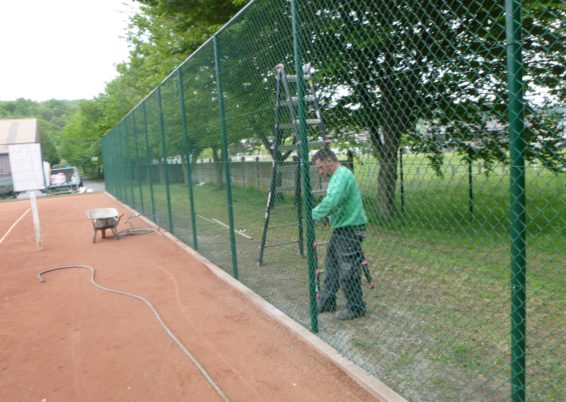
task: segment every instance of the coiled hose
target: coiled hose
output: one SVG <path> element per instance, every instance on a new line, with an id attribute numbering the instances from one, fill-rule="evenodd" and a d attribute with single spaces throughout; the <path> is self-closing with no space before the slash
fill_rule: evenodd
<path id="1" fill-rule="evenodd" d="M 167 334 L 177 345 L 199 371 L 214 390 L 223 401 L 229 402 L 229 399 L 214 381 L 198 361 L 178 339 L 164 322 L 156 309 L 148 300 L 141 296 L 118 290 L 105 287 L 95 282 L 95 274 L 96 270 L 92 267 L 85 265 L 68 265 L 48 269 L 41 271 L 36 275 L 41 283 L 45 282 L 43 275 L 47 273 L 59 270 L 77 268 L 91 270 L 91 276 L 90 280 L 93 286 L 103 291 L 112 293 L 133 298 L 146 304 L 153 313 Z"/>

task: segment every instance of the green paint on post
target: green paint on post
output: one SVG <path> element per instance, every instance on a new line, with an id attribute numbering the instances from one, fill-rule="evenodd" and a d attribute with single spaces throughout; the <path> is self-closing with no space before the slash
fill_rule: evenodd
<path id="1" fill-rule="evenodd" d="M 121 174 L 119 175 L 120 179 L 121 198 L 126 204 L 130 204 L 130 200 L 128 195 L 127 182 L 127 172 L 125 158 L 126 158 L 126 154 L 123 143 L 125 138 L 124 125 L 122 121 L 119 126 L 119 133 L 118 140 L 119 144 L 120 164 L 119 163 Z"/>
<path id="2" fill-rule="evenodd" d="M 151 211 L 152 215 L 152 220 L 159 225 L 159 222 L 157 222 L 155 206 L 154 190 L 152 181 L 151 176 L 151 164 L 152 166 L 148 132 L 147 115 L 145 101 L 141 104 L 143 114 L 144 132 L 145 143 L 146 149 L 146 157 L 147 175 L 149 183 L 150 191 Z"/>
<path id="3" fill-rule="evenodd" d="M 160 86 L 157 89 L 159 120 L 161 136 L 162 152 L 162 156 L 163 160 L 166 185 L 166 195 L 168 215 L 169 231 L 172 234 L 174 234 L 174 230 L 172 212 L 170 190 L 170 184 L 168 168 L 167 157 L 167 150 L 165 138 L 165 131 L 163 113 L 162 104 L 162 100 Z"/>
<path id="4" fill-rule="evenodd" d="M 215 67 L 216 79 L 219 105 L 221 134 L 222 144 L 223 162 L 225 177 L 229 227 L 232 259 L 233 273 L 233 277 L 238 279 L 239 275 L 238 273 L 237 254 L 234 226 L 233 207 L 233 201 L 231 187 L 231 179 L 230 166 L 228 156 L 228 145 L 225 118 L 224 99 L 221 75 L 221 66 L 219 54 L 219 48 L 218 37 L 216 34 L 213 38 Z"/>
<path id="5" fill-rule="evenodd" d="M 182 68 L 178 68 L 177 72 L 179 95 L 179 104 L 182 121 L 184 145 L 185 156 L 187 167 L 188 183 L 187 183 L 190 207 L 192 231 L 193 249 L 198 250 L 198 241 L 196 221 L 196 216 L 194 202 L 194 198 L 192 178 L 192 162 L 190 145 L 186 115 L 185 100 L 183 82 L 183 77 Z"/>
<path id="6" fill-rule="evenodd" d="M 306 125 L 306 116 L 304 94 L 305 89 L 304 84 L 303 65 L 301 52 L 299 22 L 300 18 L 297 0 L 291 0 L 292 14 L 292 23 L 293 41 L 295 64 L 295 69 L 297 76 L 297 90 L 298 108 L 299 130 L 301 143 L 300 146 L 300 167 L 302 172 L 303 180 L 304 213 L 306 228 L 307 254 L 308 266 L 310 311 L 311 321 L 311 331 L 318 334 L 318 322 L 316 292 L 316 275 L 317 259 L 314 244 L 315 239 L 314 226 L 311 212 L 313 208 L 313 204 L 310 179 L 310 167 L 307 132 Z"/>
<path id="7" fill-rule="evenodd" d="M 404 213 L 405 207 L 405 200 L 404 179 L 403 158 L 403 149 L 402 144 L 399 148 L 399 158 L 400 180 L 400 196 L 401 208 L 401 212 Z"/>
<path id="8" fill-rule="evenodd" d="M 474 176 L 473 172 L 474 162 L 472 158 L 473 149 L 471 145 L 468 148 L 468 207 L 468 216 L 471 222 L 474 218 Z"/>
<path id="9" fill-rule="evenodd" d="M 126 152 L 125 159 L 126 157 L 126 166 L 127 178 L 130 196 L 130 201 L 129 205 L 133 206 L 133 209 L 137 209 L 134 186 L 135 184 L 133 178 L 133 170 L 132 165 L 133 165 L 130 141 L 131 134 L 128 131 L 128 117 L 126 117 L 122 123 L 124 131 L 125 142 Z"/>
<path id="10" fill-rule="evenodd" d="M 509 112 L 510 159 L 510 211 L 511 225 L 510 229 L 511 243 L 511 375 L 511 401 L 516 402 L 525 401 L 526 388 L 526 242 L 525 168 L 524 111 L 523 96 L 521 26 L 521 0 L 506 0 L 507 63 L 508 68 Z"/>
<path id="11" fill-rule="evenodd" d="M 139 169 L 137 165 L 136 165 L 134 174 L 137 179 L 137 183 L 139 188 L 140 204 L 141 213 L 145 213 L 145 209 L 142 185 L 141 176 L 139 173 Z M 136 134 L 136 128 L 135 117 L 132 113 L 132 127 L 135 144 L 135 149 L 136 161 L 140 161 L 138 138 Z"/>

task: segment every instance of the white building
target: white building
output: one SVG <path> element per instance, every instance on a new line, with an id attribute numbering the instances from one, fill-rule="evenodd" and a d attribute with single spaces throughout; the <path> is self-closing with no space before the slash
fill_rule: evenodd
<path id="1" fill-rule="evenodd" d="M 25 119 L 10 119 L 0 120 L 0 195 L 13 192 L 13 170 L 10 161 L 10 154 L 11 145 L 22 144 L 40 144 L 40 138 L 36 119 L 31 118 Z M 42 171 L 41 160 L 39 166 L 29 167 L 35 170 Z"/>

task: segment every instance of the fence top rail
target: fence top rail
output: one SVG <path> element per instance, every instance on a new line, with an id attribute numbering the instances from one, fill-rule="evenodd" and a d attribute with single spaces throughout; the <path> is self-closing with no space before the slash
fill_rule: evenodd
<path id="1" fill-rule="evenodd" d="M 175 68 L 154 88 L 141 100 L 125 115 L 124 115 L 116 125 L 116 126 L 120 124 L 142 104 L 148 98 L 159 88 L 191 59 L 213 40 L 217 36 L 225 30 L 228 26 L 232 24 L 234 20 L 251 7 L 257 0 L 252 0 L 244 6 L 227 22 L 194 51 L 188 56 Z M 105 137 L 112 129 L 111 127 L 105 134 Z"/>

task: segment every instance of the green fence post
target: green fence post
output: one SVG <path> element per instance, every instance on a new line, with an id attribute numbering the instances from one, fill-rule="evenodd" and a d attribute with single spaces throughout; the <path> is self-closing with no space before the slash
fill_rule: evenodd
<path id="1" fill-rule="evenodd" d="M 125 160 L 126 156 L 124 149 L 123 142 L 125 136 L 124 133 L 124 124 L 122 120 L 119 125 L 118 137 L 119 147 L 119 156 L 120 176 L 119 174 L 121 185 L 121 198 L 126 204 L 130 204 L 128 193 L 127 173 L 126 164 Z"/>
<path id="2" fill-rule="evenodd" d="M 112 131 L 110 131 L 108 135 L 107 135 L 101 139 L 102 153 L 102 168 L 106 191 L 110 193 L 114 193 L 113 176 L 110 166 L 111 154 L 108 150 L 108 142 L 111 141 Z"/>
<path id="3" fill-rule="evenodd" d="M 246 167 L 245 169 L 246 164 L 245 157 L 241 157 L 241 164 L 242 180 L 242 184 L 245 190 L 246 186 Z"/>
<path id="4" fill-rule="evenodd" d="M 227 202 L 229 226 L 233 271 L 234 278 L 238 279 L 239 275 L 238 270 L 236 248 L 236 243 L 234 227 L 233 207 L 233 203 L 231 187 L 231 177 L 228 153 L 228 145 L 225 118 L 224 99 L 222 82 L 221 77 L 221 66 L 219 52 L 218 36 L 216 34 L 213 38 L 216 79 L 220 116 L 220 123 L 222 142 L 223 161 L 226 186 Z"/>
<path id="5" fill-rule="evenodd" d="M 125 187 L 123 174 L 119 173 L 123 171 L 123 156 L 121 136 L 121 126 L 120 123 L 117 127 L 116 134 L 115 143 L 116 141 L 117 151 L 116 166 L 118 170 L 116 178 L 119 185 L 119 189 L 118 194 L 119 198 L 123 203 L 126 199 L 125 194 Z"/>
<path id="6" fill-rule="evenodd" d="M 255 161 L 256 177 L 257 185 L 257 189 L 260 190 L 261 188 L 260 176 L 259 163 L 259 158 L 260 157 L 256 156 Z"/>
<path id="7" fill-rule="evenodd" d="M 511 400 L 515 402 L 524 401 L 526 394 L 526 357 L 525 353 L 526 337 L 526 211 L 525 188 L 525 170 L 524 155 L 525 151 L 524 130 L 524 107 L 523 98 L 521 24 L 521 0 L 506 0 L 505 4 L 506 10 L 505 17 L 506 21 L 509 106 L 510 168 L 510 204 L 511 270 Z"/>
<path id="8" fill-rule="evenodd" d="M 130 135 L 128 132 L 128 116 L 126 116 L 123 121 L 124 137 L 125 137 L 126 159 L 127 160 L 126 167 L 129 190 L 131 199 L 129 204 L 133 209 L 137 209 L 135 197 L 134 185 L 135 185 L 133 178 L 134 173 L 132 167 L 133 163 L 132 158 L 130 147 Z"/>
<path id="9" fill-rule="evenodd" d="M 112 193 L 119 199 L 119 189 L 117 176 L 116 172 L 117 168 L 116 161 L 116 152 L 117 148 L 115 145 L 116 134 L 116 130 L 113 128 L 112 134 L 107 145 L 108 149 L 112 150 L 115 152 L 110 151 L 109 155 L 110 155 L 108 162 L 108 169 L 111 176 L 111 185 Z"/>
<path id="10" fill-rule="evenodd" d="M 155 202 L 153 185 L 151 177 L 151 169 L 152 163 L 150 150 L 148 130 L 147 117 L 146 106 L 144 101 L 141 106 L 142 106 L 143 119 L 144 125 L 144 136 L 146 148 L 146 154 L 147 174 L 150 190 L 150 198 L 151 204 L 152 220 L 159 225 L 160 224 L 157 220 L 155 206 Z"/>
<path id="11" fill-rule="evenodd" d="M 165 137 L 165 127 L 163 113 L 162 100 L 160 87 L 157 87 L 158 109 L 162 148 L 165 177 L 167 208 L 168 214 L 169 232 L 174 235 L 174 230 L 173 223 L 171 201 L 170 193 L 169 176 L 167 158 L 167 149 Z"/>
<path id="12" fill-rule="evenodd" d="M 105 186 L 107 190 L 111 193 L 115 195 L 116 193 L 116 189 L 114 169 L 113 156 L 110 151 L 114 136 L 112 130 L 109 135 L 104 138 L 103 146 L 105 151 L 109 153 L 103 153 L 104 156 L 103 161 L 103 167 Z"/>
<path id="13" fill-rule="evenodd" d="M 139 173 L 139 167 L 136 163 L 135 170 L 135 176 L 136 176 L 139 188 L 140 204 L 140 208 L 143 215 L 145 212 L 144 200 L 143 193 L 143 188 L 141 179 L 141 175 Z M 137 138 L 135 118 L 134 114 L 132 112 L 132 127 L 135 145 L 136 161 L 138 164 L 140 160 L 139 149 L 138 138 Z"/>
<path id="14" fill-rule="evenodd" d="M 473 181 L 473 161 L 472 157 L 473 149 L 471 145 L 468 145 L 467 152 L 468 174 L 468 207 L 469 217 L 472 221 L 474 217 L 474 204 Z"/>
<path id="15" fill-rule="evenodd" d="M 193 248 L 198 251 L 198 242 L 195 210 L 194 203 L 194 198 L 192 180 L 192 160 L 191 156 L 192 152 L 190 146 L 186 114 L 184 93 L 182 68 L 178 68 L 177 72 L 179 95 L 180 104 L 179 102 L 182 121 L 183 132 L 186 163 L 187 163 L 188 184 L 188 191 L 190 207 L 191 217 Z"/>
<path id="16" fill-rule="evenodd" d="M 113 166 L 114 172 L 115 194 L 119 199 L 123 199 L 123 195 L 122 193 L 123 189 L 123 185 L 121 177 L 119 173 L 121 168 L 120 164 L 120 160 L 121 156 L 119 145 L 119 129 L 118 131 L 119 125 L 114 132 L 114 137 L 111 146 L 114 151 L 113 154 Z"/>
<path id="17" fill-rule="evenodd" d="M 111 184 L 109 184 L 109 180 L 111 180 L 111 176 L 107 178 L 106 175 L 107 171 L 106 170 L 107 163 L 106 165 L 106 157 L 108 157 L 107 148 L 106 144 L 107 144 L 108 139 L 111 132 L 110 133 L 100 139 L 101 149 L 101 156 L 106 156 L 104 157 L 98 161 L 99 167 L 101 162 L 102 164 L 102 171 L 104 172 L 105 184 L 106 191 L 111 193 Z M 98 170 L 100 171 L 100 167 Z"/>
<path id="18" fill-rule="evenodd" d="M 295 189 L 294 196 L 294 202 L 297 208 L 298 235 L 299 255 L 304 258 L 304 231 L 303 216 L 303 204 L 301 194 L 301 188 L 302 176 L 304 176 L 304 173 L 301 168 L 300 158 L 292 157 L 297 164 L 295 172 L 295 180 L 294 185 Z M 307 144 L 307 164 L 308 162 L 308 142 Z M 304 108 L 304 102 L 303 104 L 303 110 Z"/>
<path id="19" fill-rule="evenodd" d="M 293 42 L 295 63 L 295 70 L 297 77 L 297 87 L 299 130 L 301 143 L 300 146 L 300 163 L 303 179 L 304 203 L 304 213 L 306 229 L 309 288 L 310 309 L 311 321 L 311 330 L 314 334 L 318 332 L 318 321 L 316 297 L 316 286 L 315 288 L 317 259 L 314 247 L 315 236 L 314 233 L 314 224 L 311 213 L 313 206 L 310 178 L 310 167 L 308 141 L 306 130 L 306 115 L 304 97 L 304 86 L 303 65 L 301 52 L 299 24 L 300 18 L 298 4 L 297 0 L 291 0 Z"/>
<path id="20" fill-rule="evenodd" d="M 122 184 L 120 178 L 119 172 L 120 166 L 120 159 L 121 155 L 119 151 L 119 138 L 118 125 L 113 133 L 113 136 L 110 147 L 115 152 L 112 152 L 112 165 L 114 177 L 114 193 L 118 199 L 122 199 Z"/>
<path id="21" fill-rule="evenodd" d="M 116 126 L 113 130 L 112 136 L 109 147 L 114 152 L 111 152 L 112 157 L 111 158 L 111 168 L 113 172 L 114 179 L 113 180 L 113 186 L 114 194 L 119 200 L 121 197 L 120 193 L 121 189 L 121 184 L 119 180 L 119 176 L 117 174 L 119 167 L 118 161 L 120 156 L 119 151 L 119 145 L 117 142 L 118 138 L 118 134 L 117 130 L 119 126 Z"/>
<path id="22" fill-rule="evenodd" d="M 399 148 L 399 158 L 400 180 L 400 195 L 401 209 L 401 213 L 404 213 L 405 205 L 405 201 L 404 180 L 403 159 L 403 149 L 402 144 Z"/>

